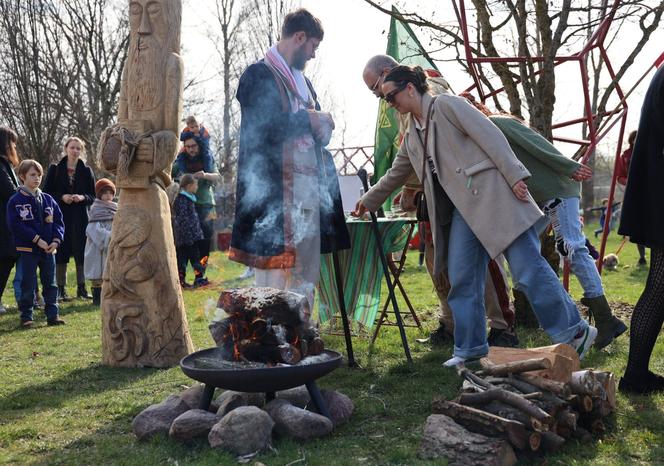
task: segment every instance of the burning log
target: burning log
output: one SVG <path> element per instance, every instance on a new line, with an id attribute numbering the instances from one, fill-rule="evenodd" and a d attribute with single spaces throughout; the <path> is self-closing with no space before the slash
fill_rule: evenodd
<path id="1" fill-rule="evenodd" d="M 316 329 L 307 319 L 309 312 L 308 303 L 305 297 L 295 293 L 269 288 L 249 288 L 221 291 L 218 303 L 229 315 L 226 319 L 210 324 L 210 331 L 217 345 L 223 349 L 224 354 L 229 360 L 262 362 L 268 364 L 297 364 L 302 358 L 321 354 L 324 350 L 324 344 Z"/>

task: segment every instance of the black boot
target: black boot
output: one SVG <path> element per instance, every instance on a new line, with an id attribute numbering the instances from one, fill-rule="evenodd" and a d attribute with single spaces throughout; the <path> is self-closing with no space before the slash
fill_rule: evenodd
<path id="1" fill-rule="evenodd" d="M 88 292 L 85 286 L 85 284 L 79 284 L 77 288 L 77 298 L 87 299 L 91 299 L 92 297 Z"/>
<path id="2" fill-rule="evenodd" d="M 102 291 L 101 287 L 94 287 L 94 286 L 91 288 L 92 292 L 92 300 L 93 298 L 92 304 L 95 306 L 100 306 L 101 302 L 101 291 Z"/>
<path id="3" fill-rule="evenodd" d="M 65 286 L 58 286 L 58 301 L 62 302 L 66 302 L 71 301 L 71 299 L 67 294 Z"/>
<path id="4" fill-rule="evenodd" d="M 627 330 L 627 326 L 623 322 L 613 315 L 606 299 L 604 295 L 593 298 L 581 298 L 581 303 L 589 307 L 590 314 L 594 320 L 598 333 L 594 345 L 597 350 L 602 349 Z"/>

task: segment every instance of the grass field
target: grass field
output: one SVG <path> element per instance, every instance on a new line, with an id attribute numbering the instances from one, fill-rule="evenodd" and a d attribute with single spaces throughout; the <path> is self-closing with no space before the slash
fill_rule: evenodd
<path id="1" fill-rule="evenodd" d="M 40 314 L 36 328 L 22 331 L 15 308 L 0 318 L 0 464 L 46 464 L 203 465 L 238 464 L 233 456 L 210 449 L 205 440 L 191 445 L 176 444 L 163 437 L 139 443 L 131 432 L 131 421 L 139 411 L 192 383 L 179 369 L 113 369 L 100 365 L 100 310 L 77 299 L 61 307 L 67 326 L 47 327 Z M 255 460 L 268 465 L 390 465 L 442 464 L 446 462 L 418 462 L 416 452 L 424 420 L 430 413 L 430 402 L 434 396 L 454 397 L 461 383 L 453 372 L 443 370 L 440 363 L 451 354 L 451 346 L 436 349 L 414 342 L 437 325 L 435 317 L 436 301 L 426 272 L 417 268 L 417 252 L 410 253 L 402 280 L 426 327 L 425 331 L 407 330 L 415 364 L 406 364 L 396 328 L 389 327 L 382 331 L 370 355 L 367 338 L 354 338 L 356 356 L 363 368 L 357 371 L 342 367 L 320 381 L 320 385 L 342 391 L 353 399 L 357 410 L 349 423 L 336 430 L 330 437 L 301 445 L 284 439 L 275 443 L 275 450 L 261 455 Z M 620 397 L 617 414 L 608 421 L 608 433 L 591 444 L 568 443 L 560 453 L 539 464 L 581 465 L 612 464 L 664 464 L 664 396 Z M 192 338 L 197 349 L 213 346 L 205 310 L 217 298 L 220 288 L 249 285 L 233 279 L 242 273 L 243 268 L 217 253 L 212 256 L 210 278 L 216 286 L 184 293 Z M 617 271 L 603 274 L 609 300 L 635 303 L 645 282 L 648 269 L 636 267 L 637 257 L 635 245 L 627 244 L 620 256 L 621 264 Z M 620 376 L 626 364 L 628 337 L 624 337 L 601 352 L 592 351 L 582 365 L 616 372 Z M 520 330 L 521 344 L 528 346 L 549 344 L 544 332 Z M 651 367 L 664 373 L 663 344 L 657 344 Z M 345 352 L 343 337 L 325 336 L 327 346 Z M 616 251 L 620 238 L 612 235 L 606 252 Z M 578 284 L 572 278 L 571 293 L 577 300 L 582 296 Z M 10 303 L 10 293 L 6 291 L 4 301 Z"/>

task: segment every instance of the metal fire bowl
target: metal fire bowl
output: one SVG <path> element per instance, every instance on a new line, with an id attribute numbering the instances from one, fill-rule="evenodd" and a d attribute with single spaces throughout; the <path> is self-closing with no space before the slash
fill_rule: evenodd
<path id="1" fill-rule="evenodd" d="M 213 358 L 219 356 L 219 348 L 210 348 L 190 354 L 180 361 L 181 368 L 186 375 L 195 380 L 215 387 L 244 392 L 274 392 L 300 386 L 324 376 L 340 366 L 343 356 L 337 352 L 329 350 L 324 351 L 330 358 L 320 363 L 302 365 L 239 369 L 204 369 L 195 367 L 194 362 L 197 358 Z"/>

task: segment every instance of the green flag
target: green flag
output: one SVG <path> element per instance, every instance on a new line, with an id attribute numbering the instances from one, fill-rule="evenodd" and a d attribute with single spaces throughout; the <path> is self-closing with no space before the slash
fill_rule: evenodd
<path id="1" fill-rule="evenodd" d="M 399 126 L 396 110 L 390 107 L 385 100 L 381 99 L 379 105 L 378 115 L 375 134 L 374 155 L 374 173 L 371 181 L 374 185 L 386 172 L 390 167 L 398 151 L 400 143 Z M 437 68 L 424 49 L 408 24 L 398 21 L 393 16 L 391 20 L 386 54 L 392 57 L 400 63 L 413 66 L 418 65 L 425 69 L 437 69 Z M 391 197 L 384 205 L 385 209 L 391 209 Z M 397 9 L 393 6 L 392 13 L 398 13 Z"/>

